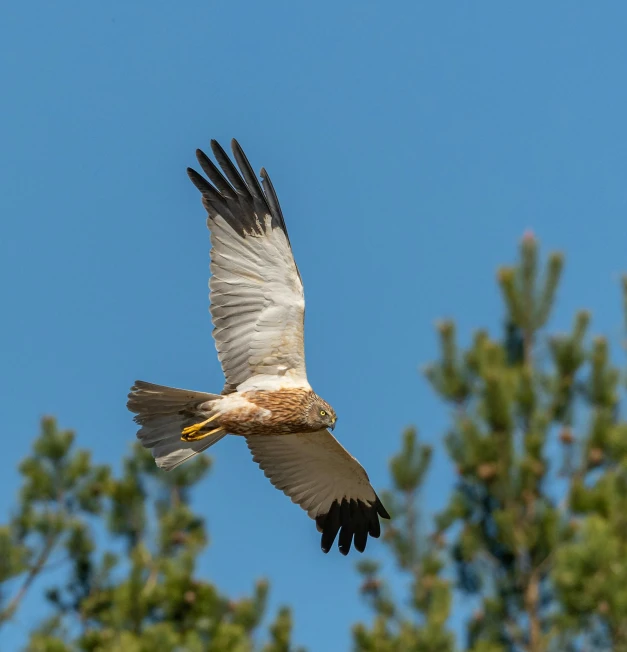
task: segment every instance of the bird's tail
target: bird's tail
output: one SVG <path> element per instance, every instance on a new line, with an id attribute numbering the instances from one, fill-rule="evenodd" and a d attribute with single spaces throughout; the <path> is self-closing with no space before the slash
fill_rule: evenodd
<path id="1" fill-rule="evenodd" d="M 215 420 L 219 414 L 217 407 L 223 396 L 157 385 L 137 380 L 129 392 L 127 406 L 130 411 L 136 414 L 133 420 L 141 426 L 136 435 L 143 446 L 150 449 L 158 466 L 166 470 L 172 470 L 190 458 L 214 444 L 227 434 Z M 189 438 L 184 442 L 183 437 Z"/>

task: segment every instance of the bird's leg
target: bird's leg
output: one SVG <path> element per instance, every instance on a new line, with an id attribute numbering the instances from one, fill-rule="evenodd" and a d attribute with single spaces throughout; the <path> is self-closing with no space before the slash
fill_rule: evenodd
<path id="1" fill-rule="evenodd" d="M 181 439 L 188 442 L 195 441 L 202 439 L 220 430 L 222 428 L 216 428 L 208 432 L 201 432 L 205 426 L 216 419 L 220 415 L 215 413 L 215 415 L 199 423 L 184 428 L 181 432 Z"/>
<path id="2" fill-rule="evenodd" d="M 223 428 L 217 426 L 217 428 L 207 431 L 198 432 L 197 434 L 186 434 L 181 437 L 182 440 L 189 443 L 204 439 L 205 438 L 220 431 L 221 432 L 225 432 Z"/>

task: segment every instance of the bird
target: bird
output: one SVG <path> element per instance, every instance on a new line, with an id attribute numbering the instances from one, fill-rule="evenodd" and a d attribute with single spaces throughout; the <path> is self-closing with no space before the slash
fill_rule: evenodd
<path id="1" fill-rule="evenodd" d="M 369 535 L 377 539 L 382 531 L 379 518 L 390 519 L 364 468 L 331 433 L 337 422 L 336 410 L 312 390 L 307 378 L 304 348 L 304 324 L 305 304 L 302 278 L 294 258 L 283 214 L 273 185 L 264 167 L 260 170 L 261 184 L 238 141 L 233 139 L 230 144 L 236 166 L 216 140 L 210 142 L 217 165 L 200 149 L 196 150 L 197 162 L 207 178 L 189 167 L 186 174 L 199 192 L 206 212 L 211 244 L 209 294 L 214 340 L 226 382 L 220 395 L 170 387 L 137 380 L 130 389 L 127 406 L 139 427 L 137 438 L 145 448 L 150 449 L 158 467 L 170 471 L 229 435 L 244 437 L 254 459 L 271 483 L 309 514 L 321 536 L 321 550 L 327 554 L 338 537 L 338 551 L 346 556 L 352 547 L 363 553 Z"/>

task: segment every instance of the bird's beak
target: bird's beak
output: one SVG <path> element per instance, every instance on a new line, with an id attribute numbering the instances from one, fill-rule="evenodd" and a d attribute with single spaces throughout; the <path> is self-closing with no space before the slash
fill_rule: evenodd
<path id="1" fill-rule="evenodd" d="M 332 431 L 334 430 L 336 423 L 336 419 L 334 418 L 331 423 L 331 425 L 330 427 Z"/>

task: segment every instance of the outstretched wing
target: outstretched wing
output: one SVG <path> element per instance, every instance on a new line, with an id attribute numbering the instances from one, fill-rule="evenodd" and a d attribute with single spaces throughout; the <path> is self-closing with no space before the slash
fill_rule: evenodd
<path id="1" fill-rule="evenodd" d="M 339 549 L 342 554 L 348 554 L 353 540 L 357 550 L 362 553 L 366 546 L 368 534 L 374 537 L 380 537 L 379 517 L 390 518 L 370 483 L 367 473 L 355 458 L 351 456 L 327 430 L 313 433 L 270 436 L 249 436 L 246 441 L 254 459 L 274 486 L 282 491 L 305 510 L 311 518 L 316 519 L 317 529 L 322 533 L 321 546 L 324 553 L 329 551 L 339 531 Z"/>
<path id="2" fill-rule="evenodd" d="M 211 141 L 211 148 L 223 172 L 200 150 L 196 152 L 198 161 L 211 183 L 195 171 L 188 168 L 188 176 L 202 194 L 202 202 L 208 213 L 207 223 L 211 233 L 211 252 L 210 307 L 214 329 L 213 333 L 226 381 L 223 393 L 230 393 L 247 381 L 246 388 L 264 388 L 278 385 L 308 386 L 305 367 L 303 329 L 304 311 L 304 293 L 300 275 L 294 260 L 285 224 L 275 191 L 265 170 L 261 169 L 262 187 L 237 141 L 232 140 L 232 148 L 239 171 L 216 141 Z"/>

